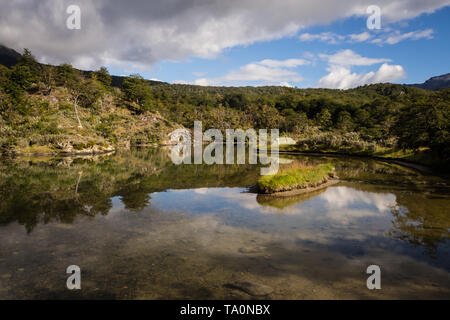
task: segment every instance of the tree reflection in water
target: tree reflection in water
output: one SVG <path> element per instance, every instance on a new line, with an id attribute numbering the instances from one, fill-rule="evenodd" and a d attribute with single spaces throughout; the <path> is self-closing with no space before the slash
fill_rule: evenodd
<path id="1" fill-rule="evenodd" d="M 24 226 L 29 233 L 39 224 L 53 221 L 65 223 L 73 223 L 77 216 L 93 217 L 97 215 L 107 215 L 113 207 L 112 198 L 119 196 L 126 210 L 138 213 L 150 204 L 152 193 L 173 189 L 186 189 L 220 187 L 248 187 L 255 183 L 259 175 L 258 167 L 250 165 L 173 165 L 166 149 L 142 149 L 119 152 L 113 155 L 80 158 L 22 159 L 11 160 L 0 163 L 0 225 L 6 225 L 15 221 Z M 392 215 L 392 229 L 388 232 L 389 236 L 423 247 L 432 255 L 437 246 L 449 240 L 450 220 L 449 209 L 449 189 L 440 178 L 423 176 L 416 172 L 399 166 L 368 160 L 336 158 L 332 162 L 336 165 L 338 174 L 344 181 L 341 185 L 352 182 L 352 188 L 373 194 L 390 192 L 397 203 L 390 208 Z M 286 198 L 274 198 L 259 196 L 255 199 L 259 205 L 272 207 L 281 210 L 321 195 L 326 190 L 322 190 L 310 194 Z M 329 162 L 330 158 L 312 157 L 301 157 L 302 161 L 314 163 Z M 339 200 L 332 205 L 339 205 Z M 355 186 L 358 181 L 364 182 Z"/>

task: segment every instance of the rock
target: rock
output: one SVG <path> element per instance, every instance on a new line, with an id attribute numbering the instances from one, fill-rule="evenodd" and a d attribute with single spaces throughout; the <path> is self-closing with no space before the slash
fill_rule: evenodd
<path id="1" fill-rule="evenodd" d="M 225 284 L 224 286 L 229 288 L 236 289 L 240 290 L 252 296 L 266 296 L 270 294 L 274 291 L 273 288 L 269 287 L 270 286 L 250 282 L 246 281 L 236 281 L 236 282 Z"/>
<path id="2" fill-rule="evenodd" d="M 255 246 L 248 246 L 240 248 L 237 250 L 241 253 L 246 254 L 258 253 L 262 251 L 263 249 L 263 248 Z"/>

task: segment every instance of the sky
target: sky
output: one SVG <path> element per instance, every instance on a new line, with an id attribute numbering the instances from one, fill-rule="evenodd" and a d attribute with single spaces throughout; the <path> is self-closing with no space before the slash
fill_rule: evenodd
<path id="1" fill-rule="evenodd" d="M 450 72 L 450 0 L 248 0 L 170 0 L 160 1 L 138 0 L 70 0 L 0 0 L 0 43 L 21 52 L 23 48 L 29 48 L 39 61 L 52 64 L 69 63 L 80 69 L 90 70 L 105 66 L 115 75 L 139 74 L 146 78 L 173 83 L 225 86 L 252 86 L 275 85 L 309 88 L 315 87 L 345 89 L 367 84 L 384 82 L 401 83 L 422 83 L 430 77 Z M 76 5 L 80 12 L 68 10 L 70 5 Z"/>

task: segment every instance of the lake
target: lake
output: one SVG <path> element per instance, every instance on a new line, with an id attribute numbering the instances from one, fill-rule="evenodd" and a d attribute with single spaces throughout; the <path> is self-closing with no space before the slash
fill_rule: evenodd
<path id="1" fill-rule="evenodd" d="M 259 166 L 252 165 L 173 165 L 166 149 L 154 149 L 121 151 L 111 155 L 73 158 L 23 158 L 0 161 L 0 299 L 334 299 L 426 299 L 431 298 L 450 299 L 450 181 L 391 163 L 343 157 L 285 156 L 285 162 L 298 161 L 314 164 L 332 162 L 335 166 L 340 183 L 310 194 L 286 198 L 270 198 L 253 193 L 251 188 L 260 176 Z M 74 264 L 81 268 L 81 290 L 68 291 L 66 268 Z M 368 290 L 366 268 L 377 264 L 381 269 L 381 290 Z"/>

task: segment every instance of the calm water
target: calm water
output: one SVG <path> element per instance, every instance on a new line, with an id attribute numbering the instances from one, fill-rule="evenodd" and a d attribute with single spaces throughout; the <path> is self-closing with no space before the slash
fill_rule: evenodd
<path id="1" fill-rule="evenodd" d="M 258 196 L 248 190 L 259 178 L 259 167 L 245 165 L 223 166 L 173 165 L 164 149 L 145 149 L 92 158 L 47 158 L 20 159 L 0 163 L 0 299 L 96 298 L 139 299 L 241 299 L 262 298 L 229 285 L 237 281 L 248 281 L 255 289 L 264 284 L 268 299 L 450 298 L 450 182 L 437 177 L 425 176 L 413 170 L 394 165 L 370 160 L 316 157 L 290 157 L 290 161 L 302 161 L 311 163 L 330 162 L 335 164 L 342 182 L 319 192 L 292 198 L 276 199 Z M 77 264 L 82 270 L 81 291 L 69 291 L 66 287 L 66 267 Z M 381 266 L 381 290 L 369 291 L 366 286 L 366 268 L 372 264 Z"/>

